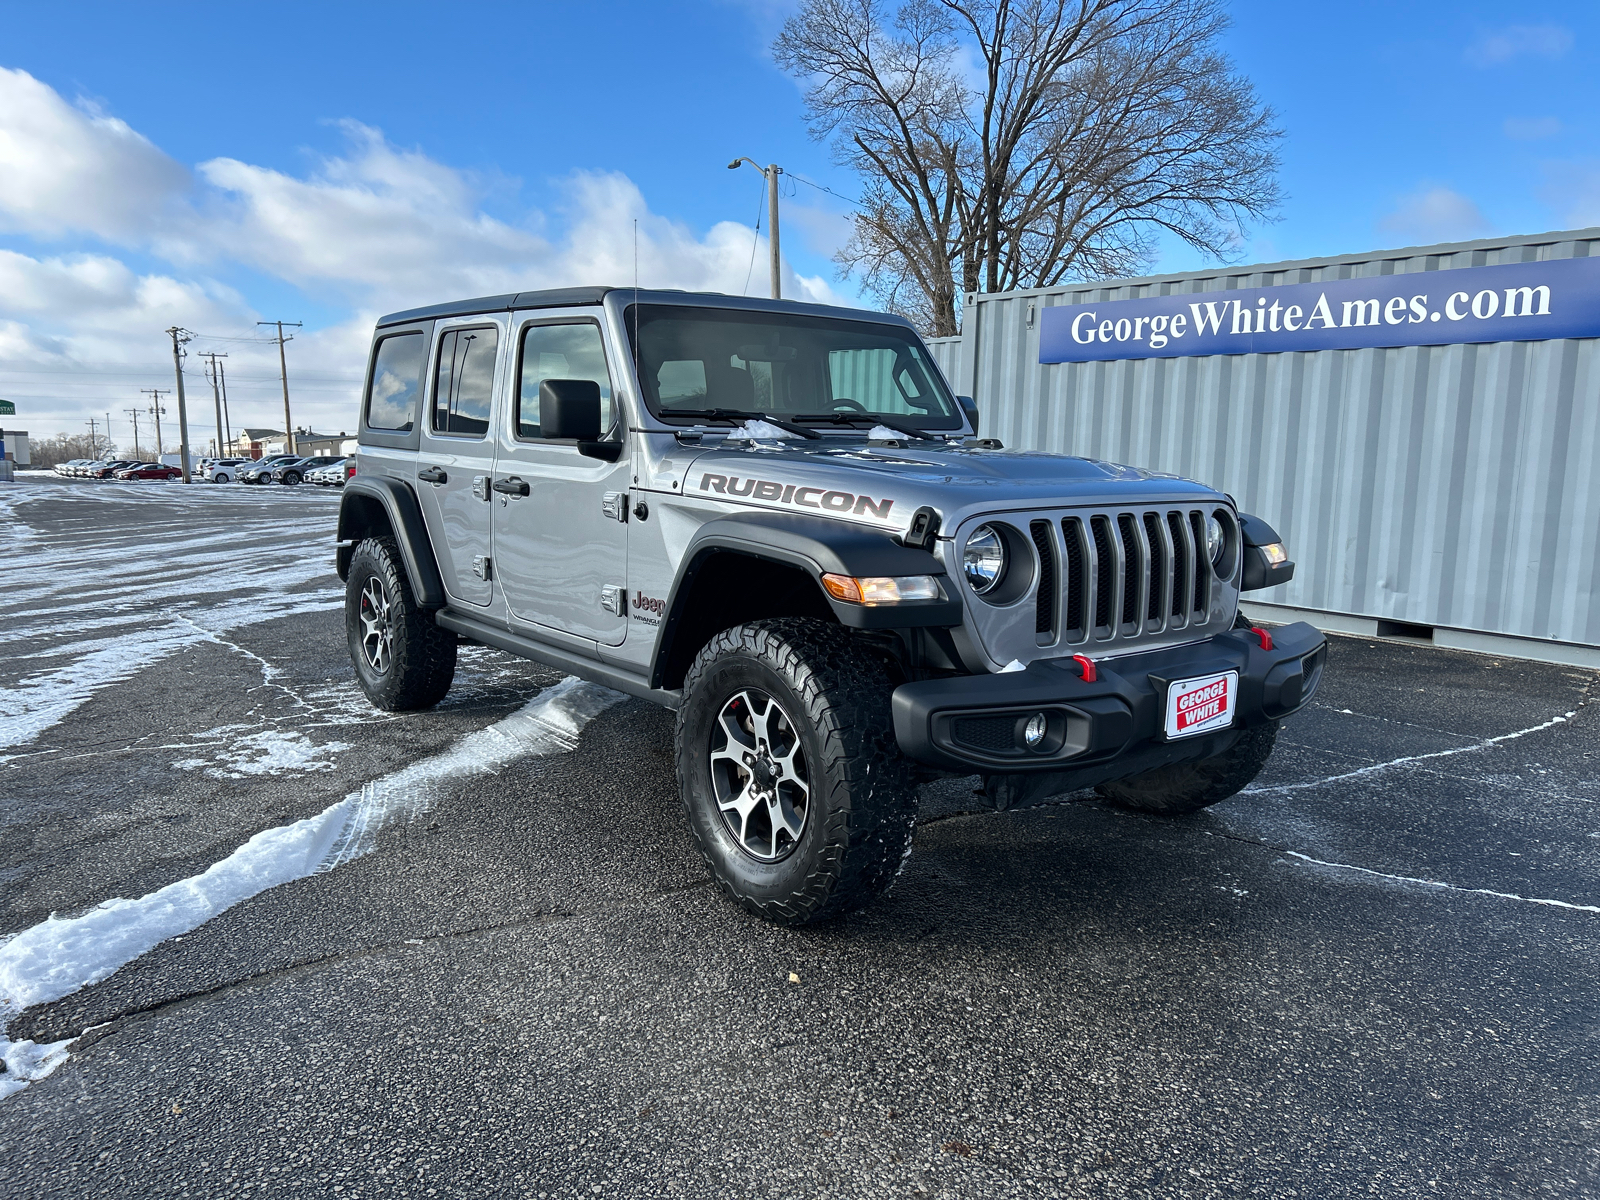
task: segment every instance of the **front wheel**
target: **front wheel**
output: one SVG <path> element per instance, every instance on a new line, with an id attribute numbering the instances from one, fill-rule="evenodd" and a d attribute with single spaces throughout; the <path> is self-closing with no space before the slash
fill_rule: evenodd
<path id="1" fill-rule="evenodd" d="M 347 576 L 345 608 L 348 647 L 359 684 L 373 705 L 385 711 L 407 711 L 431 707 L 444 697 L 452 684 L 457 656 L 456 635 L 438 626 L 431 614 L 417 607 L 393 538 L 371 538 L 359 543 L 352 556 Z"/>
<path id="2" fill-rule="evenodd" d="M 909 767 L 898 750 L 891 722 L 891 684 L 884 664 L 839 627 L 818 620 L 785 618 L 739 626 L 721 633 L 700 651 L 687 676 L 676 724 L 676 754 L 680 794 L 701 853 L 721 890 L 753 913 L 780 924 L 801 925 L 862 907 L 887 890 L 911 848 L 917 800 Z"/>
<path id="3" fill-rule="evenodd" d="M 1233 796 L 1256 778 L 1272 754 L 1279 725 L 1274 720 L 1248 729 L 1226 751 L 1210 757 L 1161 767 L 1130 778 L 1101 785 L 1098 792 L 1116 805 L 1138 811 L 1177 816 L 1193 813 Z"/>

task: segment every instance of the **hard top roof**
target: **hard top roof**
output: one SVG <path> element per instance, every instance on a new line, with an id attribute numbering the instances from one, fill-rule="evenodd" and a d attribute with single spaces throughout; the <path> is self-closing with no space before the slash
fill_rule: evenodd
<path id="1" fill-rule="evenodd" d="M 469 299 L 401 311 L 379 317 L 378 327 L 425 320 L 529 309 L 600 305 L 612 291 L 632 293 L 642 302 L 662 304 L 684 304 L 819 316 L 910 326 L 909 322 L 900 316 L 867 310 L 786 300 L 775 300 L 718 293 L 596 285 L 591 286 L 538 290 Z"/>

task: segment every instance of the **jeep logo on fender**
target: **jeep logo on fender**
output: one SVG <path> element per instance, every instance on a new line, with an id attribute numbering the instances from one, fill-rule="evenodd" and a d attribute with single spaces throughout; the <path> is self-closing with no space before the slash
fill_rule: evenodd
<path id="1" fill-rule="evenodd" d="M 801 487 L 765 480 L 743 479 L 713 474 L 704 474 L 700 486 L 701 491 L 782 503 L 839 513 L 867 514 L 886 520 L 894 503 L 892 499 L 876 500 L 864 495 L 858 496 L 848 492 L 808 486 Z"/>
<path id="2" fill-rule="evenodd" d="M 632 608 L 658 615 L 664 610 L 665 602 L 660 599 L 646 597 L 641 591 L 637 591 L 631 602 Z"/>

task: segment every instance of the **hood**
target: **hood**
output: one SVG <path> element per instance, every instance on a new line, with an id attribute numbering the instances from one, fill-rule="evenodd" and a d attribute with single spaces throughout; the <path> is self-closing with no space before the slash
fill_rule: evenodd
<path id="1" fill-rule="evenodd" d="M 968 515 L 1001 509 L 1070 507 L 1115 501 L 1130 504 L 1178 499 L 1222 500 L 1220 492 L 1173 475 L 1081 457 L 1034 451 L 977 449 L 956 443 L 918 443 L 889 447 L 856 439 L 830 437 L 823 441 L 730 439 L 713 444 L 687 463 L 683 493 L 786 511 L 807 511 L 865 520 L 881 527 L 903 530 L 918 507 L 929 506 L 939 512 L 947 532 Z"/>

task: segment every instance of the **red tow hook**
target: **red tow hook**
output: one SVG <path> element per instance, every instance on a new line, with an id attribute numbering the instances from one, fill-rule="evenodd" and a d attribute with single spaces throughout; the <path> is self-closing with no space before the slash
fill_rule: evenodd
<path id="1" fill-rule="evenodd" d="M 1269 631 L 1260 627 L 1251 627 L 1250 632 L 1256 635 L 1259 640 L 1261 647 L 1264 651 L 1271 651 L 1274 647 L 1273 639 Z"/>
<path id="2" fill-rule="evenodd" d="M 1096 682 L 1098 677 L 1096 666 L 1093 660 L 1084 655 L 1079 654 L 1071 656 L 1080 667 L 1082 681 L 1088 683 Z"/>

